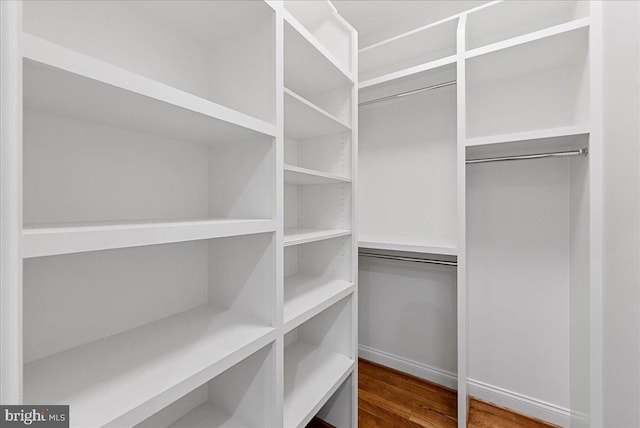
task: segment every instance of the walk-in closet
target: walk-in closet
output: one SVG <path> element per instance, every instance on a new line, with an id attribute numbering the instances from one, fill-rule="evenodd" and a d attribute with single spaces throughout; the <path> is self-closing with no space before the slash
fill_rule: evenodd
<path id="1" fill-rule="evenodd" d="M 0 0 L 0 426 L 243 428 L 465 428 L 640 427 L 640 0 Z"/>

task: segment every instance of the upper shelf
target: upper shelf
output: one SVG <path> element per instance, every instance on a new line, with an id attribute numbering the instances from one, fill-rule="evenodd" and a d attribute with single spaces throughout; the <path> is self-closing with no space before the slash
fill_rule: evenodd
<path id="1" fill-rule="evenodd" d="M 275 232 L 275 221 L 271 220 L 229 219 L 206 219 L 202 220 L 168 221 L 162 222 L 107 223 L 71 225 L 60 225 L 53 227 L 28 227 L 23 230 L 24 250 L 23 257 L 27 258 L 111 249 L 179 242 L 271 232 Z"/>
<path id="2" fill-rule="evenodd" d="M 285 87 L 284 91 L 285 95 L 284 103 L 285 117 L 285 136 L 296 139 L 304 139 L 343 132 L 351 130 L 351 128 L 340 120 L 289 89 Z"/>
<path id="3" fill-rule="evenodd" d="M 317 42 L 326 49 L 325 55 L 327 56 L 348 74 L 352 72 L 352 49 L 355 30 L 337 12 L 331 3 L 327 0 L 320 0 L 303 2 L 296 0 L 284 0 L 284 9 L 291 14 L 287 19 L 295 18 L 313 37 Z"/>
<path id="4" fill-rule="evenodd" d="M 24 99 L 25 108 L 37 111 L 50 111 L 80 119 L 184 141 L 206 144 L 222 143 L 260 137 L 273 137 L 277 133 L 274 125 L 220 105 L 208 100 L 49 42 L 25 33 L 24 38 L 24 78 L 25 82 Z"/>
<path id="5" fill-rule="evenodd" d="M 284 242 L 284 246 L 296 245 L 313 242 L 351 235 L 351 230 L 341 229 L 304 229 L 296 228 L 294 229 L 289 229 L 285 230 Z"/>
<path id="6" fill-rule="evenodd" d="M 472 58 L 521 45 L 570 32 L 583 28 L 589 27 L 590 23 L 590 18 L 586 17 L 550 27 L 534 32 L 525 34 L 484 46 L 469 50 L 465 53 L 466 58 Z M 553 49 L 548 52 L 553 53 Z"/>
<path id="7" fill-rule="evenodd" d="M 475 11 L 469 13 L 466 26 L 467 49 L 473 50 L 481 47 L 499 43 L 511 39 L 516 39 L 521 36 L 564 24 L 588 16 L 589 1 L 564 0 L 562 1 L 507 1 L 499 2 L 479 8 Z"/>
<path id="8" fill-rule="evenodd" d="M 456 55 L 456 37 L 457 19 L 449 19 L 411 31 L 364 48 L 359 51 L 359 75 L 360 81 L 364 82 L 413 68 L 425 64 L 449 58 Z"/>
<path id="9" fill-rule="evenodd" d="M 359 248 L 379 250 L 400 251 L 407 252 L 451 256 L 457 256 L 457 249 L 451 246 L 440 246 L 429 243 L 403 238 L 398 238 L 375 236 L 361 236 L 358 242 Z"/>
<path id="10" fill-rule="evenodd" d="M 285 86 L 299 94 L 328 92 L 333 89 L 352 86 L 356 80 L 337 63 L 322 45 L 289 13 L 285 11 L 284 16 L 286 20 L 284 32 L 285 60 L 284 72 L 285 76 Z"/>
<path id="11" fill-rule="evenodd" d="M 273 328 L 260 325 L 230 312 L 206 305 L 36 361 L 25 366 L 25 402 L 36 403 L 67 404 L 73 408 L 72 426 L 80 427 L 95 426 L 133 426 L 259 349 L 273 340 Z"/>

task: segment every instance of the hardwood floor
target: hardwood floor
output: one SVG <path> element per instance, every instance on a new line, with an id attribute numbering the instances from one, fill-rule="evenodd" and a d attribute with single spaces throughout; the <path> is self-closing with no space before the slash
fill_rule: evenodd
<path id="1" fill-rule="evenodd" d="M 365 360 L 359 359 L 359 428 L 413 428 L 417 427 L 440 428 L 456 428 L 456 406 L 457 399 L 455 391 L 410 375 Z M 556 426 L 477 399 L 471 398 L 468 427 L 475 428 L 548 428 Z"/>

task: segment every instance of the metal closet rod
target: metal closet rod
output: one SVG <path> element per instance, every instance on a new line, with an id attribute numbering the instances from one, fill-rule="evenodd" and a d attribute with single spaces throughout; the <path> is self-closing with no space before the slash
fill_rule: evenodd
<path id="1" fill-rule="evenodd" d="M 453 81 L 449 81 L 433 85 L 412 90 L 392 95 L 363 102 L 358 104 L 360 106 L 364 106 L 393 99 L 403 97 L 414 94 L 449 86 L 456 84 L 456 80 L 451 80 Z"/>
<path id="2" fill-rule="evenodd" d="M 510 161 L 514 160 L 535 159 L 557 157 L 584 156 L 588 155 L 588 148 L 583 148 L 578 150 L 555 152 L 550 152 L 537 154 L 508 156 L 488 158 L 466 160 L 466 164 L 472 164 L 490 162 Z"/>
<path id="3" fill-rule="evenodd" d="M 414 262 L 432 264 L 451 266 L 457 266 L 457 262 L 440 260 L 432 259 L 426 259 L 414 257 L 401 256 L 389 255 L 377 254 L 373 253 L 359 252 L 359 256 L 374 258 Z"/>

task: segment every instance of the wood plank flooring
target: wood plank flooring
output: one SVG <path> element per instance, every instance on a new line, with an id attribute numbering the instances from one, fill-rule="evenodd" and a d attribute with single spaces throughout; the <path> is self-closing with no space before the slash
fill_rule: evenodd
<path id="1" fill-rule="evenodd" d="M 359 359 L 359 408 L 358 412 L 359 428 L 457 428 L 457 396 L 454 390 L 430 382 L 363 359 Z M 471 397 L 468 427 L 473 428 L 560 428 L 554 425 Z M 306 428 L 334 428 L 330 424 L 315 418 Z"/>
<path id="2" fill-rule="evenodd" d="M 457 399 L 455 391 L 413 376 L 365 360 L 359 359 L 359 428 L 414 428 L 418 427 L 439 428 L 455 428 L 457 424 Z M 471 398 L 468 427 L 477 428 L 548 428 L 556 426 L 477 399 Z"/>

